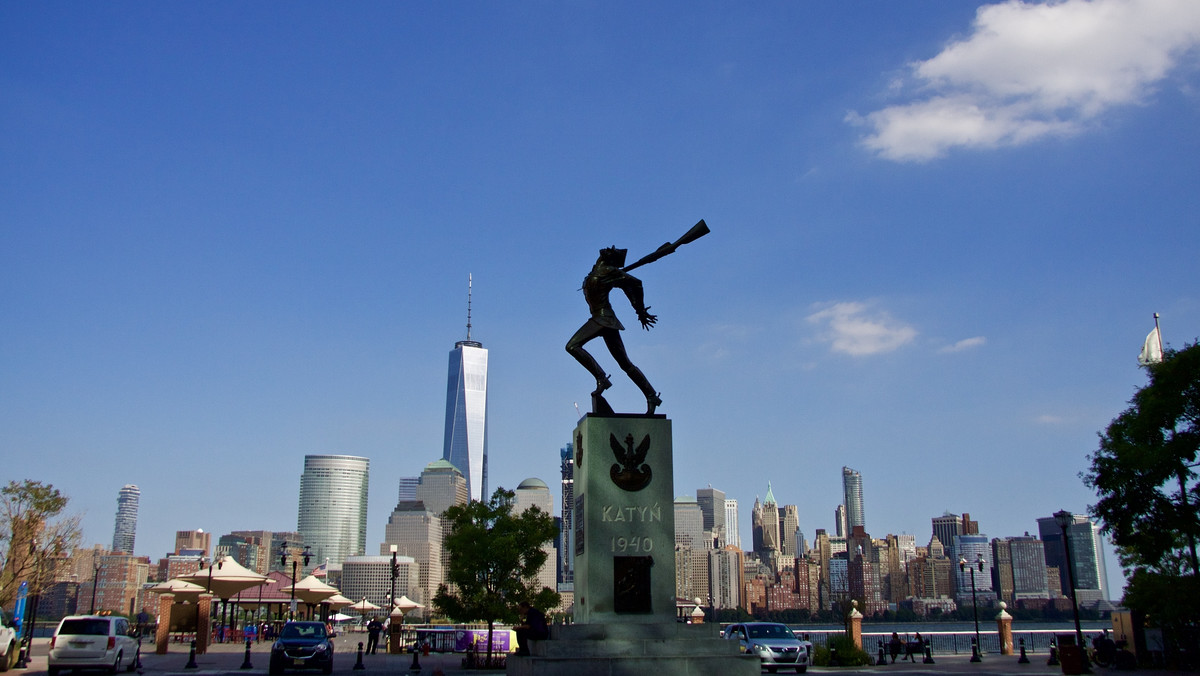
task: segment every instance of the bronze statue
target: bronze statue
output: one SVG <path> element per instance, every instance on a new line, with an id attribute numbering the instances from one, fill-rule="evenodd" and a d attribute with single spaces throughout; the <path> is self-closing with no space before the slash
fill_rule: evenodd
<path id="1" fill-rule="evenodd" d="M 616 316 L 609 300 L 609 293 L 615 288 L 621 289 L 632 305 L 643 328 L 648 331 L 657 321 L 657 316 L 649 313 L 649 306 L 645 305 L 641 281 L 627 272 L 672 253 L 680 246 L 708 234 L 709 229 L 702 219 L 675 243 L 665 243 L 654 252 L 625 267 L 626 249 L 610 247 L 601 250 L 598 259 L 584 281 L 582 289 L 591 314 L 590 319 L 567 341 L 566 350 L 596 378 L 596 388 L 592 393 L 593 413 L 612 414 L 612 410 L 601 394 L 612 385 L 608 375 L 584 348 L 585 344 L 597 337 L 602 338 L 614 358 L 647 399 L 647 415 L 651 415 L 662 402 L 660 397 L 641 370 L 629 360 L 620 332 L 625 329 Z"/>

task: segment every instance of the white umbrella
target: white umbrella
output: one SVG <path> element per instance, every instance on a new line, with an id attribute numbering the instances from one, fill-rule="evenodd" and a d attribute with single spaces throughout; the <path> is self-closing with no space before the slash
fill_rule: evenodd
<path id="1" fill-rule="evenodd" d="M 329 585 L 312 575 L 310 575 L 293 585 L 289 585 L 281 590 L 286 593 L 294 593 L 295 597 L 309 604 L 316 604 L 335 595 L 339 594 L 339 590 Z"/>
<path id="2" fill-rule="evenodd" d="M 267 581 L 267 577 L 247 569 L 239 564 L 231 556 L 224 556 L 217 563 L 190 575 L 180 576 L 178 579 L 201 586 L 213 593 L 223 600 L 227 600 L 243 590 L 263 584 Z"/>
<path id="3" fill-rule="evenodd" d="M 365 613 L 373 610 L 377 610 L 381 607 L 372 603 L 365 598 L 346 607 L 352 609 L 358 612 Z"/>
<path id="4" fill-rule="evenodd" d="M 175 602 L 195 602 L 200 594 L 206 591 L 204 587 L 181 579 L 174 579 L 164 582 L 158 583 L 147 590 L 158 594 L 168 593 L 175 594 Z"/>

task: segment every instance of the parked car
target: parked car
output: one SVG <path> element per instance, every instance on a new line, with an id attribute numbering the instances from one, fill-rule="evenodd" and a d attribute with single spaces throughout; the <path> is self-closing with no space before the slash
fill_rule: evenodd
<path id="1" fill-rule="evenodd" d="M 332 674 L 334 646 L 325 624 L 321 622 L 300 622 L 292 621 L 284 625 L 277 640 L 273 643 L 270 656 L 269 671 L 271 675 L 281 674 L 286 669 L 321 669 L 324 674 Z"/>
<path id="2" fill-rule="evenodd" d="M 56 676 L 62 669 L 103 669 L 114 674 L 123 667 L 128 671 L 134 671 L 140 660 L 138 643 L 126 618 L 114 616 L 79 615 L 62 618 L 51 640 L 48 661 L 48 676 Z"/>
<path id="3" fill-rule="evenodd" d="M 794 668 L 797 673 L 805 673 L 812 660 L 812 646 L 811 642 L 798 640 L 794 634 L 785 624 L 766 622 L 750 622 L 729 625 L 724 632 L 726 639 L 738 641 L 742 652 L 757 655 L 760 659 L 763 667 L 772 674 L 781 668 Z"/>
<path id="4" fill-rule="evenodd" d="M 16 628 L 16 623 L 0 608 L 0 672 L 4 672 L 13 668 L 19 659 L 20 641 Z"/>

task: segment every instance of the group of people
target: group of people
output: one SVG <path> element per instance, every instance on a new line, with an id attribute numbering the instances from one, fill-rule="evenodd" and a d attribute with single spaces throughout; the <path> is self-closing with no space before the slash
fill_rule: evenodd
<path id="1" fill-rule="evenodd" d="M 903 651 L 904 655 L 901 661 L 910 660 L 915 663 L 917 655 L 921 653 L 923 649 L 924 640 L 919 632 L 916 633 L 914 639 L 910 641 L 904 641 L 899 637 L 897 632 L 893 632 L 890 638 L 888 646 L 892 664 L 896 662 L 896 659 Z"/>

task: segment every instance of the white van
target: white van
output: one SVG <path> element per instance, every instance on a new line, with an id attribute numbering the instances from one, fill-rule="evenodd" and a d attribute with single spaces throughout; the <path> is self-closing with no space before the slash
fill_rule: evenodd
<path id="1" fill-rule="evenodd" d="M 63 617 L 51 640 L 48 663 L 48 676 L 57 676 L 62 669 L 102 669 L 114 674 L 123 667 L 130 672 L 136 669 L 139 659 L 139 646 L 137 640 L 132 636 L 129 622 L 125 617 L 109 616 L 84 615 Z"/>

